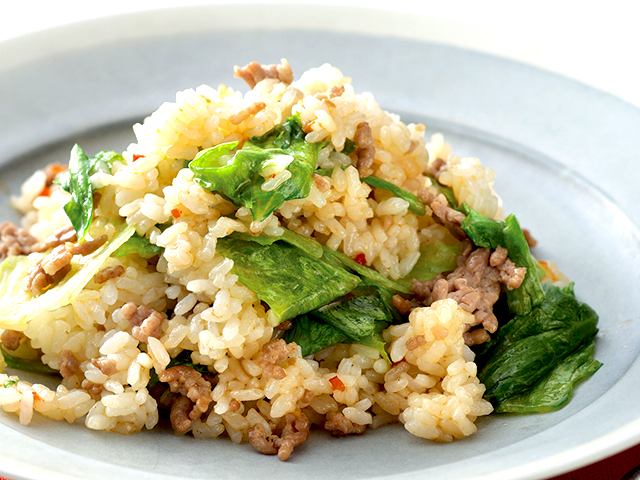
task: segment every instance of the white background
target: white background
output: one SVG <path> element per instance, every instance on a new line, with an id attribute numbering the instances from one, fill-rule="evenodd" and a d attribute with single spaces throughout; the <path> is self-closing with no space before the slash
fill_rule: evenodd
<path id="1" fill-rule="evenodd" d="M 323 2 L 316 0 L 311 3 L 364 6 L 380 9 L 392 9 L 425 15 L 442 28 L 436 31 L 442 41 L 515 59 L 563 74 L 614 94 L 640 107 L 640 15 L 635 1 L 607 0 L 598 2 L 557 0 L 513 1 L 495 0 L 463 0 L 457 1 L 435 0 L 352 0 Z M 215 1 L 123 0 L 96 1 L 86 0 L 61 0 L 44 2 L 40 0 L 0 1 L 0 41 L 37 31 L 86 19 L 135 11 L 190 5 L 220 3 Z M 246 3 L 269 3 L 262 0 L 242 1 Z M 279 3 L 303 3 L 293 0 L 283 0 Z"/>

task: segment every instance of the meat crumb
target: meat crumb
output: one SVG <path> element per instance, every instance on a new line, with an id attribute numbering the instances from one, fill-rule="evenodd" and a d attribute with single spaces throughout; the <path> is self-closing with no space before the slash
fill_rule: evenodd
<path id="1" fill-rule="evenodd" d="M 295 351 L 296 347 L 295 343 L 287 344 L 282 338 L 275 338 L 264 345 L 258 357 L 257 362 L 263 370 L 264 375 L 269 378 L 280 380 L 286 377 L 286 371 L 281 366 L 277 365 L 286 361 L 290 353 Z"/>
<path id="2" fill-rule="evenodd" d="M 285 461 L 289 458 L 295 447 L 304 444 L 309 436 L 311 423 L 306 415 L 300 411 L 286 414 L 285 419 L 285 424 L 280 435 L 267 435 L 263 425 L 258 423 L 249 429 L 248 434 L 249 443 L 260 453 L 267 455 L 273 455 L 277 454 L 281 461 Z"/>
<path id="3" fill-rule="evenodd" d="M 253 61 L 243 67 L 236 66 L 234 69 L 234 78 L 242 78 L 248 85 L 252 89 L 261 81 L 267 78 L 276 79 L 285 84 L 291 84 L 293 81 L 293 74 L 290 66 L 286 59 L 282 59 L 280 64 L 261 65 L 257 62 Z"/>
<path id="4" fill-rule="evenodd" d="M 27 255 L 33 252 L 33 248 L 39 241 L 25 230 L 16 226 L 12 223 L 8 221 L 0 223 L 0 263 L 7 257 L 10 256 Z"/>
<path id="5" fill-rule="evenodd" d="M 121 311 L 122 316 L 132 325 L 132 336 L 137 340 L 146 343 L 150 337 L 159 338 L 161 334 L 161 327 L 164 317 L 161 313 L 145 305 L 139 306 L 132 302 L 130 302 L 122 306 Z"/>
<path id="6" fill-rule="evenodd" d="M 371 128 L 367 122 L 362 122 L 356 127 L 355 140 L 357 148 L 357 162 L 356 166 L 360 177 L 365 177 L 373 174 L 373 170 L 372 168 L 375 157 L 375 148 Z"/>
<path id="7" fill-rule="evenodd" d="M 259 101 L 253 103 L 247 107 L 237 112 L 230 115 L 228 120 L 234 125 L 238 125 L 251 116 L 256 114 L 266 108 L 266 103 Z"/>
<path id="8" fill-rule="evenodd" d="M 179 432 L 186 432 L 191 425 L 191 421 L 200 418 L 202 414 L 206 412 L 212 400 L 212 386 L 210 382 L 203 378 L 202 374 L 192 367 L 177 365 L 169 368 L 161 372 L 158 377 L 161 382 L 168 383 L 171 391 L 171 392 L 181 394 L 173 403 L 171 407 L 170 419 L 173 429 Z"/>
<path id="9" fill-rule="evenodd" d="M 97 273 L 96 274 L 93 279 L 97 284 L 102 284 L 108 281 L 109 279 L 116 278 L 123 275 L 125 272 L 125 268 L 121 265 L 116 265 L 116 266 L 104 268 Z"/>
<path id="10" fill-rule="evenodd" d="M 80 363 L 71 351 L 65 349 L 61 354 L 59 369 L 61 374 L 63 378 L 67 378 L 77 373 L 80 369 Z"/>
<path id="11" fill-rule="evenodd" d="M 341 413 L 337 412 L 329 413 L 328 419 L 324 425 L 324 429 L 332 434 L 332 435 L 340 437 L 353 434 L 363 434 L 367 427 L 366 425 L 361 425 L 353 423 L 352 421 L 348 419 Z"/>
<path id="12" fill-rule="evenodd" d="M 14 351 L 19 348 L 21 343 L 26 337 L 23 332 L 8 329 L 3 331 L 0 337 L 0 342 L 7 350 Z"/>

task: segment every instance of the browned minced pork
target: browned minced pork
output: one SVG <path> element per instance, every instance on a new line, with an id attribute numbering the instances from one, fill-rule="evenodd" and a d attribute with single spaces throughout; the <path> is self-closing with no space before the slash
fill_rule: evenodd
<path id="1" fill-rule="evenodd" d="M 425 170 L 425 174 L 429 175 L 433 177 L 438 180 L 440 175 L 446 168 L 446 163 L 442 158 L 438 157 L 431 162 Z"/>
<path id="2" fill-rule="evenodd" d="M 304 444 L 309 436 L 311 423 L 306 415 L 301 410 L 285 415 L 285 424 L 280 435 L 267 435 L 262 424 L 257 424 L 250 428 L 248 432 L 248 438 L 250 443 L 258 452 L 268 455 L 273 455 L 277 454 L 281 461 L 286 461 L 293 451 L 295 447 Z"/>
<path id="3" fill-rule="evenodd" d="M 234 69 L 234 76 L 237 78 L 242 78 L 252 90 L 255 86 L 255 85 L 266 78 L 278 79 L 281 83 L 290 84 L 293 80 L 293 74 L 289 64 L 284 58 L 280 64 L 262 65 L 255 61 L 250 63 L 243 67 L 236 66 Z"/>
<path id="4" fill-rule="evenodd" d="M 409 313 L 415 307 L 410 300 L 406 299 L 400 295 L 396 294 L 392 298 L 392 305 L 400 314 L 405 315 Z"/>
<path id="5" fill-rule="evenodd" d="M 69 225 L 70 226 L 64 226 L 57 229 L 46 239 L 37 246 L 38 250 L 37 251 L 43 252 L 47 250 L 51 249 L 64 244 L 68 242 L 77 242 L 77 236 L 75 230 L 73 226 Z"/>
<path id="6" fill-rule="evenodd" d="M 426 205 L 430 207 L 434 214 L 436 219 L 450 231 L 455 238 L 463 240 L 468 237 L 461 227 L 462 222 L 465 217 L 464 213 L 456 210 L 450 206 L 444 194 L 435 195 L 426 188 L 420 188 L 417 193 L 418 198 Z"/>
<path id="7" fill-rule="evenodd" d="M 65 350 L 61 353 L 61 357 L 59 367 L 60 373 L 64 379 L 65 378 L 72 376 L 80 370 L 80 363 L 71 351 Z"/>
<path id="8" fill-rule="evenodd" d="M 535 238 L 528 229 L 523 228 L 522 230 L 525 237 L 525 239 L 529 247 L 533 248 L 537 245 L 537 241 Z"/>
<path id="9" fill-rule="evenodd" d="M 8 329 L 4 331 L 0 337 L 0 343 L 2 343 L 6 349 L 13 351 L 17 350 L 19 348 L 22 341 L 26 337 L 23 332 Z"/>
<path id="10" fill-rule="evenodd" d="M 237 125 L 241 123 L 252 115 L 255 115 L 266 107 L 266 103 L 261 101 L 257 101 L 235 113 L 232 114 L 228 117 L 230 122 L 234 125 Z"/>
<path id="11" fill-rule="evenodd" d="M 262 350 L 258 357 L 257 361 L 263 370 L 263 372 L 266 377 L 278 380 L 285 378 L 286 374 L 285 370 L 277 364 L 282 363 L 286 361 L 290 353 L 296 349 L 295 343 L 288 344 L 280 338 L 273 339 L 263 346 Z"/>
<path id="12" fill-rule="evenodd" d="M 489 333 L 495 332 L 498 327 L 498 322 L 493 312 L 493 306 L 500 296 L 501 290 L 501 283 L 505 283 L 508 288 L 517 288 L 522 281 L 527 268 L 516 268 L 512 262 L 506 257 L 506 250 L 500 247 L 493 253 L 488 248 L 474 248 L 472 242 L 467 240 L 462 243 L 462 250 L 458 260 L 458 268 L 446 276 L 440 274 L 430 281 L 424 282 L 413 279 L 411 289 L 419 297 L 424 299 L 424 304 L 429 305 L 435 301 L 447 298 L 454 298 L 461 308 L 475 315 L 475 325 L 480 325 Z M 485 341 L 489 336 L 481 333 L 465 336 L 465 341 Z"/>
<path id="13" fill-rule="evenodd" d="M 335 436 L 344 436 L 354 434 L 363 434 L 367 427 L 366 425 L 362 425 L 356 424 L 349 420 L 342 413 L 334 412 L 328 415 L 328 418 L 324 425 L 324 429 Z"/>
<path id="14" fill-rule="evenodd" d="M 373 173 L 372 166 L 374 162 L 375 154 L 375 148 L 371 128 L 367 122 L 363 122 L 357 125 L 355 136 L 355 141 L 357 148 L 356 152 L 358 157 L 356 166 L 359 172 L 359 177 L 365 177 L 370 175 Z"/>
<path id="15" fill-rule="evenodd" d="M 84 379 L 81 384 L 81 388 L 88 392 L 91 396 L 99 396 L 104 390 L 104 386 L 101 384 L 95 383 L 89 380 Z"/>
<path id="16" fill-rule="evenodd" d="M 66 243 L 58 245 L 35 265 L 28 271 L 27 278 L 26 290 L 36 295 L 40 294 L 50 287 L 61 281 L 71 269 L 70 261 L 74 255 L 87 255 L 93 252 L 106 243 L 107 237 L 104 235 L 94 240 L 77 243 Z M 71 237 L 69 232 L 60 230 L 59 238 Z"/>
<path id="17" fill-rule="evenodd" d="M 158 377 L 161 382 L 168 383 L 170 388 L 171 392 L 182 395 L 172 403 L 170 418 L 174 430 L 181 432 L 185 431 L 189 428 L 191 421 L 199 418 L 208 408 L 212 400 L 212 386 L 210 382 L 203 378 L 202 374 L 192 367 L 186 366 L 173 366 L 161 372 Z"/>
<path id="18" fill-rule="evenodd" d="M 93 279 L 96 283 L 101 284 L 106 282 L 110 279 L 119 277 L 125 273 L 125 268 L 121 265 L 117 265 L 112 267 L 107 267 L 101 270 L 95 275 Z"/>
<path id="19" fill-rule="evenodd" d="M 132 326 L 132 336 L 139 341 L 146 343 L 150 337 L 160 338 L 161 332 L 161 327 L 164 317 L 161 313 L 145 305 L 139 306 L 132 302 L 129 302 L 121 307 L 121 311 L 123 318 L 130 322 Z"/>
<path id="20" fill-rule="evenodd" d="M 34 247 L 39 241 L 25 230 L 16 226 L 12 223 L 8 221 L 0 223 L 0 263 L 8 256 L 25 255 L 32 253 Z"/>
<path id="21" fill-rule="evenodd" d="M 113 359 L 102 357 L 100 358 L 93 358 L 90 362 L 104 374 L 108 376 L 117 373 L 117 362 Z"/>

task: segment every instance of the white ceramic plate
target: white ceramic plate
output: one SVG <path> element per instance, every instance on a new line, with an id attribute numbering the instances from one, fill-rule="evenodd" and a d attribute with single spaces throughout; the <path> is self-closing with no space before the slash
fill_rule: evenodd
<path id="1" fill-rule="evenodd" d="M 109 18 L 61 28 L 0 44 L 0 220 L 18 218 L 9 208 L 9 197 L 34 168 L 53 161 L 65 161 L 75 141 L 90 153 L 104 149 L 124 150 L 134 139 L 131 126 L 183 89 L 222 82 L 241 91 L 247 87 L 232 78 L 233 67 L 253 60 L 273 64 L 286 57 L 297 74 L 328 61 L 352 77 L 356 91 L 372 91 L 383 108 L 400 114 L 406 122 L 424 122 L 429 132 L 442 131 L 457 154 L 476 156 L 497 172 L 496 187 L 505 205 L 540 241 L 534 252 L 539 259 L 555 260 L 576 283 L 576 295 L 594 307 L 601 316 L 596 356 L 605 365 L 576 391 L 574 399 L 559 412 L 530 416 L 490 416 L 479 421 L 477 435 L 443 446 L 411 436 L 400 427 L 386 427 L 359 437 L 335 439 L 318 432 L 285 463 L 223 440 L 200 441 L 167 433 L 147 432 L 127 437 L 91 431 L 81 424 L 69 425 L 37 417 L 29 427 L 20 426 L 14 415 L 0 414 L 0 473 L 15 479 L 64 479 L 257 478 L 270 479 L 445 478 L 449 480 L 475 478 L 543 479 L 593 462 L 640 442 L 640 351 L 639 298 L 633 293 L 640 281 L 637 265 L 640 259 L 640 190 L 634 176 L 640 144 L 640 111 L 615 98 L 572 81 L 518 63 L 427 41 L 419 35 L 421 18 L 378 11 L 295 6 L 278 7 L 241 5 L 180 9 Z"/>

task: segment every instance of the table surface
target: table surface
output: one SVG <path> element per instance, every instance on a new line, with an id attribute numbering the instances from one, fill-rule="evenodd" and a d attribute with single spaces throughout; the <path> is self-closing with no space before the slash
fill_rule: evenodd
<path id="1" fill-rule="evenodd" d="M 396 0 L 387 3 L 380 0 L 344 0 L 340 1 L 309 1 L 304 3 L 314 3 L 359 6 L 425 14 L 444 27 L 434 32 L 434 40 L 513 59 L 564 75 L 610 93 L 640 107 L 640 71 L 637 67 L 637 59 L 640 52 L 640 30 L 637 26 L 634 3 L 627 0 L 609 0 L 604 3 L 591 3 L 574 1 L 542 0 L 527 3 L 499 0 L 472 1 Z M 107 2 L 88 2 L 84 0 L 60 0 L 53 2 L 24 0 L 3 4 L 3 13 L 0 17 L 0 42 L 37 31 L 98 17 L 121 14 L 129 12 L 174 7 L 178 5 L 195 5 L 221 3 L 212 1 L 138 0 L 111 0 Z M 553 480 L 620 480 L 640 462 L 640 445 L 615 456 L 558 477 Z M 270 3 L 263 0 L 239 0 L 245 3 Z M 277 3 L 301 3 L 294 0 L 281 0 Z M 640 478 L 638 474 L 630 476 L 628 480 Z"/>

